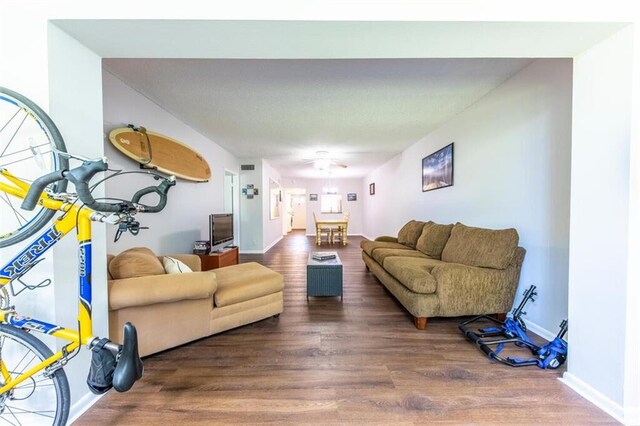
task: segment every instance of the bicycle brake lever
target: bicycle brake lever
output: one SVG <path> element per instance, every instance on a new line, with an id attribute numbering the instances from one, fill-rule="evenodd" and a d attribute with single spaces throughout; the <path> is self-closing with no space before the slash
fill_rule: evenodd
<path id="1" fill-rule="evenodd" d="M 130 223 L 127 223 L 127 227 L 131 233 L 131 234 L 135 236 L 138 235 L 139 231 L 143 229 L 150 229 L 147 227 L 141 227 L 137 221 L 134 221 Z"/>

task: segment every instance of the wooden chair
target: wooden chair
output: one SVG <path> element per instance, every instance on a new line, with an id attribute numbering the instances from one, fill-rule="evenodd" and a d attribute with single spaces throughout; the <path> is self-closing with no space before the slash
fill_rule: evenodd
<path id="1" fill-rule="evenodd" d="M 317 245 L 321 245 L 322 241 L 322 235 L 326 235 L 328 244 L 331 244 L 333 239 L 332 228 L 327 226 L 323 227 L 322 227 L 318 224 L 316 216 L 314 211 L 313 216 L 316 229 L 316 243 Z"/>
<path id="2" fill-rule="evenodd" d="M 339 226 L 332 229 L 332 233 L 331 240 L 334 244 L 336 241 L 336 239 L 344 244 L 346 243 L 346 239 L 347 227 Z M 349 221 L 350 213 L 351 212 L 349 212 L 344 215 L 343 219 L 347 222 Z"/>

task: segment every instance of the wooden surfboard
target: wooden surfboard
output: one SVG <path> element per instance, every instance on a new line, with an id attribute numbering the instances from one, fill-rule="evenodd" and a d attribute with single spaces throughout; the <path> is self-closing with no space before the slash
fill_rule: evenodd
<path id="1" fill-rule="evenodd" d="M 152 168 L 164 173 L 188 180 L 200 182 L 208 181 L 211 176 L 211 170 L 206 160 L 197 152 L 186 145 L 169 137 L 154 132 L 148 131 L 142 127 L 138 128 L 116 128 L 109 133 L 109 140 L 120 152 L 147 168 Z"/>

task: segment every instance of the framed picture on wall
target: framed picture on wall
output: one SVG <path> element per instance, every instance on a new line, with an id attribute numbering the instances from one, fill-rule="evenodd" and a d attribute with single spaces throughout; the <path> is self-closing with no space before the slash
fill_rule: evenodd
<path id="1" fill-rule="evenodd" d="M 453 142 L 437 151 L 423 158 L 422 163 L 422 191 L 424 192 L 451 186 L 453 185 Z"/>
<path id="2" fill-rule="evenodd" d="M 357 201 L 357 194 L 355 193 L 348 193 L 347 196 L 347 201 Z"/>
<path id="3" fill-rule="evenodd" d="M 369 188 L 369 193 L 370 195 L 374 195 L 375 193 L 375 183 L 370 183 Z"/>
<path id="4" fill-rule="evenodd" d="M 318 194 L 309 194 L 309 201 L 318 201 Z"/>

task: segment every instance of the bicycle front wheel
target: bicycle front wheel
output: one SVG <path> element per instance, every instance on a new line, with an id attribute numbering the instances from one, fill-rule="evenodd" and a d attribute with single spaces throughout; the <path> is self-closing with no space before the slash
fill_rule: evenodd
<path id="1" fill-rule="evenodd" d="M 42 370 L 0 396 L 0 423 L 23 425 L 39 424 L 65 425 L 69 414 L 70 400 L 70 392 L 67 377 L 63 370 L 59 369 L 50 374 L 46 370 Z M 0 368 L 3 372 L 0 376 L 0 384 L 5 385 L 8 376 L 12 378 L 18 376 L 54 354 L 42 341 L 18 328 L 5 324 L 0 324 Z"/>
<path id="2" fill-rule="evenodd" d="M 63 139 L 55 125 L 45 112 L 29 99 L 11 90 L 0 87 L 0 169 L 7 169 L 15 176 L 29 183 L 41 176 L 56 170 L 68 168 L 68 159 L 58 154 L 58 152 L 67 153 Z M 34 234 L 48 222 L 55 212 L 37 205 L 34 211 L 27 211 L 20 209 L 21 200 L 0 192 L 0 248 L 20 242 Z M 65 179 L 51 185 L 50 189 L 55 193 L 65 191 L 67 183 Z"/>

